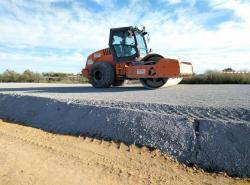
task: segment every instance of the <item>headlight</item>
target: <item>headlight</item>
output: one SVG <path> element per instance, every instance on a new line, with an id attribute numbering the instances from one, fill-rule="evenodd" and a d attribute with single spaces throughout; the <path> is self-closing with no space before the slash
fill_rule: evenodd
<path id="1" fill-rule="evenodd" d="M 89 59 L 88 61 L 87 59 L 86 65 L 92 65 L 94 63 L 93 60 Z"/>

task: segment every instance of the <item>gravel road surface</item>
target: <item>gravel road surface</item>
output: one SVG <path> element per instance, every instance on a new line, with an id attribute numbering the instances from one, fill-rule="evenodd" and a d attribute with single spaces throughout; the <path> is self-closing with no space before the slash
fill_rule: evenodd
<path id="1" fill-rule="evenodd" d="M 206 107 L 210 106 L 215 107 L 226 107 L 245 108 L 249 109 L 250 105 L 250 85 L 181 85 L 158 89 L 156 90 L 147 90 L 139 85 L 128 85 L 125 87 L 116 87 L 105 89 L 96 89 L 86 84 L 82 85 L 76 84 L 77 85 L 67 84 L 46 84 L 38 83 L 40 84 L 32 83 L 2 83 L 0 86 L 0 93 L 5 93 L 22 94 L 38 96 L 49 97 L 64 99 L 74 99 L 79 101 L 83 100 L 106 101 L 140 102 L 147 103 L 155 103 L 173 105 L 180 105 L 199 106 Z"/>
<path id="2" fill-rule="evenodd" d="M 166 153 L 175 157 L 178 161 L 183 162 L 189 165 L 197 165 L 209 171 L 221 171 L 226 172 L 231 175 L 250 178 L 250 85 L 182 85 L 154 90 L 146 90 L 138 85 L 133 85 L 124 87 L 104 89 L 94 89 L 88 85 L 44 84 L 22 84 L 8 83 L 6 84 L 0 84 L 0 117 L 13 120 L 24 123 L 26 125 L 61 134 L 82 135 L 94 136 L 100 138 L 116 140 L 129 144 L 143 145 L 159 149 L 162 153 Z"/>

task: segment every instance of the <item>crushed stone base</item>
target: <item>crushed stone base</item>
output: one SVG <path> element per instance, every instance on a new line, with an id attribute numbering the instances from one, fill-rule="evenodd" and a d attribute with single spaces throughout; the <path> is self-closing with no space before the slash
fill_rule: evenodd
<path id="1" fill-rule="evenodd" d="M 189 165 L 196 165 L 204 169 L 212 171 L 223 171 L 233 176 L 246 177 L 250 177 L 250 137 L 249 110 L 245 109 L 233 109 L 207 108 L 155 104 L 131 103 L 119 102 L 111 104 L 103 102 L 69 102 L 42 97 L 0 94 L 0 117 L 13 120 L 24 123 L 25 125 L 38 128 L 55 133 L 64 134 L 93 136 L 99 138 L 110 139 L 124 142 L 129 144 L 134 143 L 138 145 L 144 145 L 159 149 L 161 152 L 169 154 L 173 156 L 179 161 Z"/>

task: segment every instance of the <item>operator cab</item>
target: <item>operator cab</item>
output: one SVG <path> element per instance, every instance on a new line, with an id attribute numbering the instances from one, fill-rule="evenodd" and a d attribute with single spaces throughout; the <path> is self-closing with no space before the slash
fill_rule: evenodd
<path id="1" fill-rule="evenodd" d="M 114 59 L 116 62 L 120 62 L 135 61 L 137 58 L 142 57 L 148 54 L 147 44 L 146 43 L 144 35 L 148 34 L 144 30 L 140 30 L 136 27 L 123 27 L 121 28 L 114 28 L 110 30 L 110 33 L 109 46 Z"/>

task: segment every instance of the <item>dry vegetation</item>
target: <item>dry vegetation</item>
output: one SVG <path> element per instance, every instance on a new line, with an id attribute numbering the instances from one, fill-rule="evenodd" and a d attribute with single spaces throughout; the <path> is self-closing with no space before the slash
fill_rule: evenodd
<path id="1" fill-rule="evenodd" d="M 49 82 L 58 83 L 86 83 L 89 81 L 80 74 L 75 75 L 71 73 L 54 73 L 56 72 L 41 73 L 33 72 L 29 70 L 26 70 L 22 73 L 21 74 L 11 70 L 6 70 L 5 72 L 1 73 L 0 74 L 0 82 L 22 82 L 51 83 Z M 226 73 L 215 71 L 209 71 L 203 74 L 196 74 L 191 77 L 183 79 L 181 83 L 184 84 L 250 84 L 250 73 Z M 139 81 L 134 80 L 136 81 L 127 82 L 130 83 L 139 83 Z"/>
<path id="2" fill-rule="evenodd" d="M 26 70 L 22 73 L 18 73 L 14 71 L 10 70 L 7 70 L 1 74 L 0 75 L 0 82 L 27 82 L 46 83 L 51 83 L 49 82 L 58 83 L 86 83 L 87 81 L 87 79 L 85 78 L 80 74 L 75 75 L 71 73 L 63 73 L 53 72 L 41 73 L 33 72 L 29 70 Z"/>
<path id="3" fill-rule="evenodd" d="M 186 78 L 180 83 L 184 84 L 250 84 L 250 73 L 225 73 L 213 71 L 209 71 L 204 74 L 197 75 L 191 76 L 193 77 Z"/>

